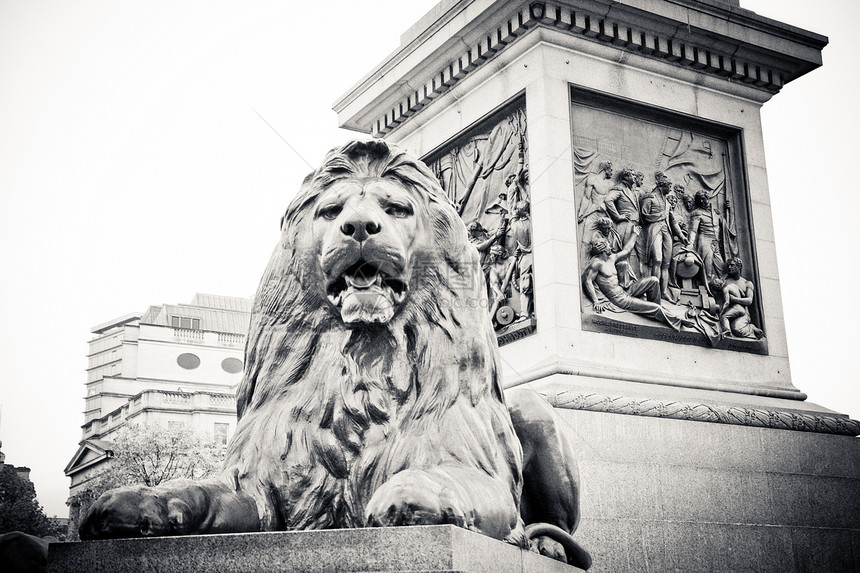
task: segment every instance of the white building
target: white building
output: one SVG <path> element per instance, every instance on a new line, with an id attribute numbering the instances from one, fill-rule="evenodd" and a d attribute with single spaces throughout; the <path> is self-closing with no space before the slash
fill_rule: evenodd
<path id="1" fill-rule="evenodd" d="M 226 443 L 235 428 L 236 420 L 235 390 L 241 378 L 245 339 L 249 325 L 251 300 L 241 298 L 196 294 L 190 304 L 152 306 L 144 313 L 132 313 L 93 327 L 94 337 L 89 343 L 84 420 L 79 448 L 64 471 L 71 478 L 70 497 L 81 491 L 103 463 L 113 455 L 111 437 L 127 423 L 170 426 L 182 424 L 200 434 L 209 435 Z"/>

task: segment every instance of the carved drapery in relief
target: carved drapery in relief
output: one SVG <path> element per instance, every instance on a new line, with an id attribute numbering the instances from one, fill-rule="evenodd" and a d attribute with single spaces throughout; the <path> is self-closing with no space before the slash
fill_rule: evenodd
<path id="1" fill-rule="evenodd" d="M 483 275 L 487 285 L 488 309 L 501 344 L 521 338 L 535 329 L 533 265 L 527 129 L 525 107 L 521 104 L 506 109 L 424 160 L 435 174 L 469 230 L 470 239 L 481 254 L 481 268 L 476 270 L 475 277 Z"/>

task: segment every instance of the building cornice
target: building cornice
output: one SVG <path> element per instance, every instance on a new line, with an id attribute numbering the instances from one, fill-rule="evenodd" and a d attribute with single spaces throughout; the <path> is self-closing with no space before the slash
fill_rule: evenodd
<path id="1" fill-rule="evenodd" d="M 600 44 L 691 70 L 726 84 L 739 83 L 762 92 L 762 98 L 767 99 L 784 85 L 821 65 L 821 50 L 827 43 L 826 37 L 769 19 L 728 3 L 698 0 L 562 0 L 558 2 L 522 2 L 476 0 L 455 3 L 446 9 L 441 4 L 436 18 L 427 18 L 424 32 L 407 32 L 402 46 L 334 104 L 341 127 L 383 136 L 407 122 L 445 92 L 537 28 L 549 28 L 573 38 L 588 51 L 587 44 Z"/>
<path id="2" fill-rule="evenodd" d="M 89 342 L 92 342 L 100 338 L 114 334 L 113 329 L 124 326 L 136 326 L 138 325 L 129 323 L 139 320 L 143 314 L 135 312 L 136 313 L 130 313 L 98 325 L 91 327 L 90 333 L 98 335 L 98 336 Z"/>

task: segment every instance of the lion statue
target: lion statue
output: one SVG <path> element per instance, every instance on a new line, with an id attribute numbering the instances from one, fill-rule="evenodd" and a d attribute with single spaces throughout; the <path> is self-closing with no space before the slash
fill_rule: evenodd
<path id="1" fill-rule="evenodd" d="M 573 451 L 557 428 L 552 408 L 532 390 L 519 389 L 503 395 L 498 345 L 486 308 L 486 291 L 478 253 L 468 240 L 466 228 L 429 169 L 392 145 L 378 140 L 347 144 L 328 153 L 321 167 L 308 176 L 282 219 L 282 234 L 256 293 L 245 355 L 245 372 L 237 394 L 238 423 L 220 476 L 202 481 L 175 480 L 155 487 L 132 486 L 106 492 L 92 507 L 80 527 L 80 539 L 161 535 L 413 525 L 452 524 L 524 547 L 530 545 L 544 553 L 587 568 L 591 557 L 569 537 L 579 521 L 579 484 Z"/>

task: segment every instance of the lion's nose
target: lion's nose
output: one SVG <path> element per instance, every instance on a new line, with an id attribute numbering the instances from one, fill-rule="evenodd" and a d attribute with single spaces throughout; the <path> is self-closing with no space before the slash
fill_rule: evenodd
<path id="1" fill-rule="evenodd" d="M 344 235 L 352 237 L 357 241 L 362 242 L 372 235 L 378 234 L 381 230 L 381 225 L 376 221 L 368 217 L 361 217 L 359 216 L 345 222 L 341 225 L 341 230 Z"/>

